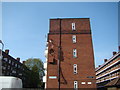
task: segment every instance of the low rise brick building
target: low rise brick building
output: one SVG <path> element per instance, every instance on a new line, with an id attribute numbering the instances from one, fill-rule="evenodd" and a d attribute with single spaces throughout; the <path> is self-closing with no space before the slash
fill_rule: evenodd
<path id="1" fill-rule="evenodd" d="M 23 86 L 24 88 L 29 87 L 29 80 L 30 80 L 29 76 L 31 71 L 24 65 L 24 60 L 22 64 L 20 61 L 20 58 L 15 58 L 17 59 L 13 58 L 10 54 L 9 56 L 9 50 L 5 50 L 5 51 L 6 52 L 2 51 L 2 75 L 5 76 L 12 76 L 17 77 L 21 79 L 22 79 Z"/>

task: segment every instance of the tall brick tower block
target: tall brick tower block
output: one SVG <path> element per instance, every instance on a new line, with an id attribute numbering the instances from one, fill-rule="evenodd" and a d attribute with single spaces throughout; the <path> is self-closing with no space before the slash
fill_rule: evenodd
<path id="1" fill-rule="evenodd" d="M 94 63 L 94 57 L 92 41 L 91 33 L 90 22 L 89 18 L 62 18 L 60 19 L 50 19 L 50 29 L 48 35 L 48 46 L 47 65 L 46 84 L 46 88 L 57 88 L 59 87 L 59 83 L 58 81 L 60 75 L 60 88 L 96 88 L 95 70 Z M 60 64 L 60 68 L 59 67 L 59 62 Z M 60 70 L 60 74 L 59 71 L 59 69 Z M 61 43 L 61 48 L 60 46 Z M 60 48 L 60 52 L 59 50 Z M 60 63 L 59 61 L 60 59 Z"/>

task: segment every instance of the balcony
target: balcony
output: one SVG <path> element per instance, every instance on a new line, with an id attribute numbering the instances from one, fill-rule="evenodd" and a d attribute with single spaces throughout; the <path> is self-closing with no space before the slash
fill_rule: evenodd
<path id="1" fill-rule="evenodd" d="M 95 83 L 99 83 L 103 82 L 114 79 L 120 77 L 118 76 L 113 76 L 105 80 L 98 81 Z"/>
<path id="2" fill-rule="evenodd" d="M 103 69 L 96 73 L 96 75 L 97 75 L 102 72 L 116 64 L 120 62 L 120 60 L 119 60 L 115 62 Z"/>
<path id="3" fill-rule="evenodd" d="M 116 68 L 118 69 L 115 69 L 109 72 L 102 75 L 98 77 L 95 78 L 98 79 L 105 76 L 114 72 L 120 70 L 120 68 Z"/>

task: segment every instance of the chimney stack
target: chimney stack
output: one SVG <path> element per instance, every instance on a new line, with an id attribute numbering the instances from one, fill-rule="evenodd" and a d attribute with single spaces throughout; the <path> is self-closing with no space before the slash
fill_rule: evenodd
<path id="1" fill-rule="evenodd" d="M 25 64 L 25 61 L 23 61 L 23 64 Z"/>
<path id="2" fill-rule="evenodd" d="M 104 59 L 104 62 L 108 61 L 106 60 L 108 59 Z"/>
<path id="3" fill-rule="evenodd" d="M 113 52 L 113 56 L 114 55 L 118 52 Z"/>
<path id="4" fill-rule="evenodd" d="M 20 58 L 18 57 L 17 56 L 16 60 L 20 61 Z"/>
<path id="5" fill-rule="evenodd" d="M 9 49 L 6 49 L 5 52 L 7 54 L 9 54 Z"/>
<path id="6" fill-rule="evenodd" d="M 120 45 L 119 48 L 118 52 L 120 52 Z"/>

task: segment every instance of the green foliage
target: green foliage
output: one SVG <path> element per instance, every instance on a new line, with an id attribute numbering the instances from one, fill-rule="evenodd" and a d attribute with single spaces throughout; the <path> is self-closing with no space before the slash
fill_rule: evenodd
<path id="1" fill-rule="evenodd" d="M 43 63 L 40 59 L 36 58 L 30 58 L 26 60 L 25 65 L 31 70 L 30 79 L 30 84 L 31 88 L 36 88 L 41 87 L 43 83 L 42 81 L 43 75 L 44 77 L 44 72 Z"/>

